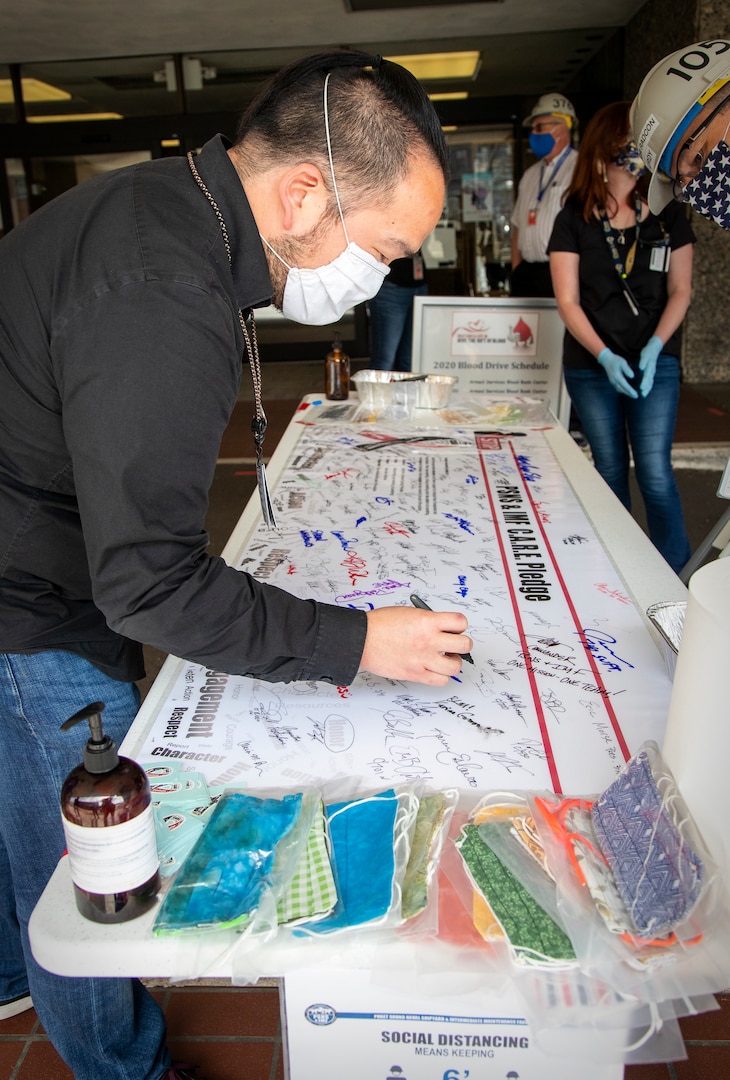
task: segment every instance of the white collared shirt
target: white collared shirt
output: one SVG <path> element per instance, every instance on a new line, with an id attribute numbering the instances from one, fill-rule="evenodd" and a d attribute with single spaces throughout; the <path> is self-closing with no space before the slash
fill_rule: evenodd
<path id="1" fill-rule="evenodd" d="M 529 262 L 548 262 L 547 248 L 555 219 L 562 207 L 563 196 L 570 184 L 578 154 L 572 147 L 556 170 L 555 165 L 561 155 L 551 162 L 538 161 L 527 169 L 520 180 L 517 198 L 511 219 L 512 225 L 519 229 L 518 246 L 523 259 Z M 535 224 L 529 223 L 530 210 L 536 212 Z M 546 183 L 542 197 L 538 202 L 538 195 Z"/>

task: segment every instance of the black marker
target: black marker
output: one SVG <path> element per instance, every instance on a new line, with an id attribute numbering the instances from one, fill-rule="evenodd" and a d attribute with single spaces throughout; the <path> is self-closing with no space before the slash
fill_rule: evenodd
<path id="1" fill-rule="evenodd" d="M 424 601 L 416 594 L 410 594 L 410 601 L 415 607 L 423 610 L 432 611 L 428 604 Z M 473 665 L 474 661 L 470 653 L 463 654 L 458 654 L 465 660 Z"/>

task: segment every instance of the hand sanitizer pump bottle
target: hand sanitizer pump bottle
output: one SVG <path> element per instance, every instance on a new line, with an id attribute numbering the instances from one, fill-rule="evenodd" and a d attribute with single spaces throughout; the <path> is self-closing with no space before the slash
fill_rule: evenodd
<path id="1" fill-rule="evenodd" d="M 60 726 L 65 730 L 87 720 L 91 732 L 83 753 L 83 762 L 71 771 L 64 782 L 61 793 L 61 811 L 77 907 L 86 918 L 99 923 L 119 923 L 135 918 L 153 906 L 160 887 L 159 867 L 149 781 L 143 769 L 135 762 L 119 755 L 114 741 L 102 731 L 103 702 L 95 702 L 85 707 Z"/>

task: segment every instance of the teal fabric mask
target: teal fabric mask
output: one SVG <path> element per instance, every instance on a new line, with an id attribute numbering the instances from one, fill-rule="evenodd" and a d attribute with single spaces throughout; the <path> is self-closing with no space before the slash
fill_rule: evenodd
<path id="1" fill-rule="evenodd" d="M 399 801 L 395 792 L 390 789 L 371 797 L 333 804 L 326 808 L 338 894 L 338 902 L 332 915 L 308 926 L 307 933 L 326 933 L 371 923 L 386 917 L 392 905 L 395 868 L 394 843 L 394 830 Z"/>
<path id="2" fill-rule="evenodd" d="M 235 792 L 222 796 L 208 823 L 182 867 L 161 907 L 154 925 L 154 933 L 161 933 L 194 928 L 219 927 L 245 923 L 256 909 L 263 893 L 271 879 L 277 844 L 291 831 L 301 811 L 302 794 L 288 794 L 281 799 L 263 798 Z"/>

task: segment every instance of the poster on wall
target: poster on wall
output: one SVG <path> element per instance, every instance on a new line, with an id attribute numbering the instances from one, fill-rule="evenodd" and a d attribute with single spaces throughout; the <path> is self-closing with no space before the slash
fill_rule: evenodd
<path id="1" fill-rule="evenodd" d="M 462 175 L 462 222 L 481 221 L 493 217 L 492 182 L 492 177 L 490 173 L 466 173 Z"/>

